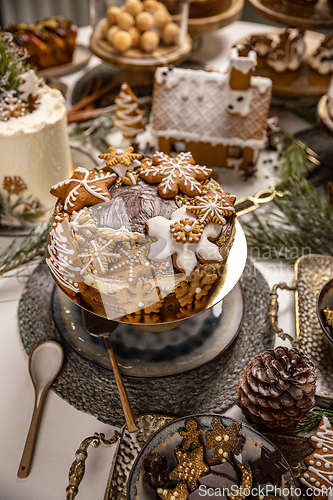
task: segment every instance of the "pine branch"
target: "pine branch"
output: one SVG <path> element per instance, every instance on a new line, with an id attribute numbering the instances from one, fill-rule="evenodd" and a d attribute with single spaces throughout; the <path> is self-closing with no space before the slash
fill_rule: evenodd
<path id="1" fill-rule="evenodd" d="M 274 259 L 285 259 L 291 263 L 304 254 L 317 253 L 328 255 L 333 255 L 333 208 L 328 191 L 323 188 L 317 188 L 306 179 L 311 167 L 307 159 L 306 146 L 286 132 L 283 133 L 281 162 L 282 164 L 281 181 L 277 189 L 287 193 L 282 197 L 275 197 L 273 207 L 269 207 L 260 214 L 253 213 L 249 222 L 243 223 L 249 245 L 258 257 Z"/>
<path id="2" fill-rule="evenodd" d="M 307 418 L 301 422 L 299 424 L 295 432 L 310 433 L 316 431 L 318 427 L 323 416 L 327 417 L 333 427 L 333 410 L 325 409 L 315 406 L 310 410 Z"/>
<path id="3" fill-rule="evenodd" d="M 1 276 L 8 272 L 21 266 L 33 263 L 38 261 L 40 257 L 45 257 L 45 248 L 48 235 L 51 227 L 50 222 L 46 224 L 32 229 L 28 236 L 23 239 L 19 237 L 15 238 L 9 246 L 0 255 L 0 276 Z"/>

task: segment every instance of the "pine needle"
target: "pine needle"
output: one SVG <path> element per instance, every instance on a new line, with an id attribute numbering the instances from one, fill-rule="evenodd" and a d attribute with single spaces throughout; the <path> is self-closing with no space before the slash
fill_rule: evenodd
<path id="1" fill-rule="evenodd" d="M 299 424 L 295 432 L 310 433 L 316 431 L 320 423 L 323 416 L 325 415 L 333 427 L 333 410 L 325 409 L 315 406 L 310 410 L 307 418 L 301 422 Z"/>

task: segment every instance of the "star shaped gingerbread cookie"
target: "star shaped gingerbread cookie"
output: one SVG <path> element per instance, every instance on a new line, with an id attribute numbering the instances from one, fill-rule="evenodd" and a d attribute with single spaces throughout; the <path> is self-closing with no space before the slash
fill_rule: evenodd
<path id="1" fill-rule="evenodd" d="M 63 202 L 65 212 L 70 214 L 74 211 L 78 211 L 85 206 L 91 206 L 103 202 L 109 202 L 112 198 L 108 190 L 108 188 L 117 180 L 117 175 L 109 172 L 98 172 L 94 170 L 89 171 L 81 167 L 77 167 L 70 179 L 60 182 L 52 187 L 50 193 L 57 197 Z"/>

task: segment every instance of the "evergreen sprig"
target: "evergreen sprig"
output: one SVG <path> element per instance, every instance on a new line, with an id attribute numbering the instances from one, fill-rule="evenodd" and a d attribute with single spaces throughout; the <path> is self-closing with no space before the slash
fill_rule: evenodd
<path id="1" fill-rule="evenodd" d="M 16 237 L 12 242 L 0 255 L 0 276 L 1 276 L 8 272 L 21 266 L 37 262 L 45 257 L 45 248 L 47 239 L 51 225 L 50 221 L 35 227 L 34 227 L 26 237 Z"/>
<path id="2" fill-rule="evenodd" d="M 310 410 L 307 418 L 301 422 L 299 424 L 296 430 L 298 432 L 306 433 L 310 433 L 316 431 L 318 427 L 323 416 L 327 417 L 333 427 L 333 410 L 326 409 L 315 406 Z"/>
<path id="3" fill-rule="evenodd" d="M 312 168 L 307 159 L 306 147 L 288 134 L 284 134 L 282 143 L 281 160 L 282 166 L 280 182 L 276 189 L 285 193 L 283 197 L 275 197 L 272 205 L 259 213 L 253 213 L 250 220 L 242 223 L 246 233 L 248 243 L 257 256 L 274 259 L 285 259 L 292 263 L 305 253 L 316 253 L 328 255 L 333 255 L 333 208 L 328 191 L 323 188 L 316 188 L 306 177 Z"/>
<path id="4" fill-rule="evenodd" d="M 5 97 L 8 93 L 17 91 L 18 87 L 21 82 L 20 76 L 28 70 L 31 66 L 26 62 L 27 52 L 20 49 L 13 42 L 13 37 L 11 33 L 5 32 L 0 34 L 0 98 Z"/>

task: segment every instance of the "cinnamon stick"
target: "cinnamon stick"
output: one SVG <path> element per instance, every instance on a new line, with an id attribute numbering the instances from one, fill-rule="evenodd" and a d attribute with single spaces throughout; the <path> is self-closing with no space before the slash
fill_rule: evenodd
<path id="1" fill-rule="evenodd" d="M 112 82 L 88 96 L 84 97 L 73 106 L 70 111 L 75 111 L 82 110 L 85 106 L 89 105 L 97 100 L 108 92 L 112 91 L 113 90 L 119 86 L 120 85 L 114 82 Z"/>

